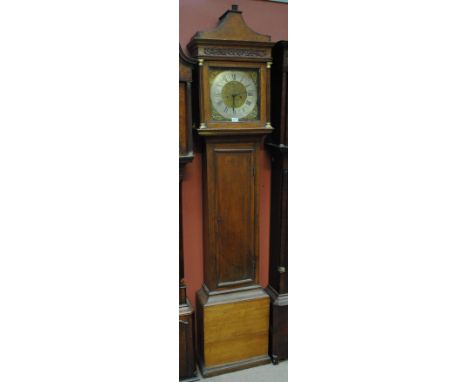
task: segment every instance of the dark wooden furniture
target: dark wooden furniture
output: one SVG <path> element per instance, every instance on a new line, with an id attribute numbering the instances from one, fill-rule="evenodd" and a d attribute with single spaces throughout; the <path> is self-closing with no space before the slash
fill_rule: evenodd
<path id="1" fill-rule="evenodd" d="M 271 157 L 272 164 L 271 187 L 270 255 L 269 270 L 269 283 L 267 291 L 271 298 L 270 329 L 270 341 L 269 352 L 275 365 L 280 360 L 287 359 L 288 355 L 288 216 L 288 188 L 287 184 L 288 170 L 288 134 L 287 127 L 288 91 L 288 41 L 280 41 L 273 47 L 272 87 L 272 124 L 276 128 L 267 144 Z"/>
<path id="2" fill-rule="evenodd" d="M 193 68 L 196 61 L 187 57 L 182 51 L 179 45 L 179 379 L 186 381 L 197 381 L 195 358 L 194 345 L 194 314 L 192 306 L 186 296 L 186 287 L 184 281 L 183 242 L 182 185 L 184 166 L 193 159 L 192 134 L 192 106 L 191 97 L 192 91 L 191 87 Z"/>
<path id="3" fill-rule="evenodd" d="M 210 376 L 270 362 L 268 354 L 269 296 L 258 283 L 259 230 L 258 219 L 259 187 L 258 183 L 259 149 L 265 136 L 272 132 L 269 116 L 271 49 L 270 37 L 256 33 L 247 26 L 236 5 L 221 16 L 217 27 L 211 31 L 199 32 L 194 36 L 188 46 L 192 56 L 198 59 L 200 110 L 200 125 L 197 131 L 203 144 L 204 274 L 204 284 L 197 294 L 196 305 L 198 357 L 201 371 L 204 376 Z"/>

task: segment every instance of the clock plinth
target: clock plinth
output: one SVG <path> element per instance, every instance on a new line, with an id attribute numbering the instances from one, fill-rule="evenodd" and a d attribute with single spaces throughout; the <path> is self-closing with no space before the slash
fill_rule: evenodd
<path id="1" fill-rule="evenodd" d="M 187 47 L 198 61 L 199 117 L 198 134 L 203 145 L 204 285 L 197 293 L 196 310 L 198 353 L 200 369 L 204 376 L 211 376 L 271 362 L 268 352 L 268 339 L 270 308 L 270 297 L 259 284 L 259 229 L 258 225 L 260 149 L 264 138 L 273 131 L 269 120 L 270 110 L 269 92 L 270 86 L 271 49 L 273 45 L 269 36 L 256 33 L 247 26 L 239 10 L 235 8 L 223 14 L 217 27 L 211 31 L 197 32 Z"/>
<path id="2" fill-rule="evenodd" d="M 271 361 L 268 355 L 269 308 L 270 298 L 260 286 L 252 286 L 247 288 L 215 293 L 211 292 L 204 286 L 197 294 L 197 324 L 199 359 L 200 368 L 203 375 L 207 377 L 268 363 Z"/>

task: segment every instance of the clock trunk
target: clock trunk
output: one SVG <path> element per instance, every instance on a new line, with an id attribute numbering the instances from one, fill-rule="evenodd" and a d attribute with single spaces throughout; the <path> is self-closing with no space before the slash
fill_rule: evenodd
<path id="1" fill-rule="evenodd" d="M 237 139 L 227 142 L 212 138 L 207 140 L 206 145 L 205 169 L 206 179 L 206 210 L 208 222 L 206 236 L 205 266 L 206 284 L 211 291 L 247 285 L 257 282 L 257 265 L 258 252 L 256 216 L 258 212 L 256 170 L 258 158 L 258 142 L 245 140 L 241 142 Z"/>

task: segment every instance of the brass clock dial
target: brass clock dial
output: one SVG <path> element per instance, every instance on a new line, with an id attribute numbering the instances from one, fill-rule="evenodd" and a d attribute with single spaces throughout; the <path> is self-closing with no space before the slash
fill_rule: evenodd
<path id="1" fill-rule="evenodd" d="M 227 70 L 222 71 L 214 71 L 210 89 L 210 95 L 212 107 L 212 118 L 216 120 L 225 120 L 235 122 L 242 120 L 254 120 L 258 119 L 258 103 L 257 80 L 257 71 Z"/>

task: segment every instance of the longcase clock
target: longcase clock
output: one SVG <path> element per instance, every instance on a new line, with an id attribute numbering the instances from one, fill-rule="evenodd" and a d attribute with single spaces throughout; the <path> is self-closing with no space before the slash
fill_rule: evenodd
<path id="1" fill-rule="evenodd" d="M 197 294 L 196 316 L 199 365 L 203 376 L 210 376 L 269 362 L 268 349 L 269 305 L 270 299 L 258 282 L 259 235 L 258 220 L 259 192 L 259 152 L 263 139 L 273 130 L 269 120 L 271 49 L 273 44 L 269 36 L 255 33 L 245 22 L 236 5 L 221 16 L 217 27 L 211 31 L 197 32 L 187 47 L 198 62 L 200 112 L 200 124 L 197 131 L 204 145 L 203 165 L 204 257 L 204 284 Z"/>
<path id="2" fill-rule="evenodd" d="M 270 329 L 270 354 L 274 363 L 287 358 L 288 354 L 288 128 L 288 120 L 287 116 L 288 100 L 288 41 L 279 41 L 273 48 L 273 60 L 275 64 L 272 69 L 272 106 L 271 111 L 272 123 L 275 127 L 274 133 L 269 137 L 269 141 L 266 145 L 271 155 L 272 166 L 271 179 L 270 240 L 269 283 L 267 290 L 271 298 Z"/>
<path id="3" fill-rule="evenodd" d="M 183 173 L 185 165 L 193 160 L 192 135 L 192 104 L 191 100 L 192 88 L 192 75 L 195 61 L 184 55 L 179 45 L 179 379 L 187 382 L 199 380 L 196 376 L 196 371 L 194 345 L 194 340 L 193 309 L 186 295 L 186 289 L 184 278 L 183 231 L 182 188 Z"/>

